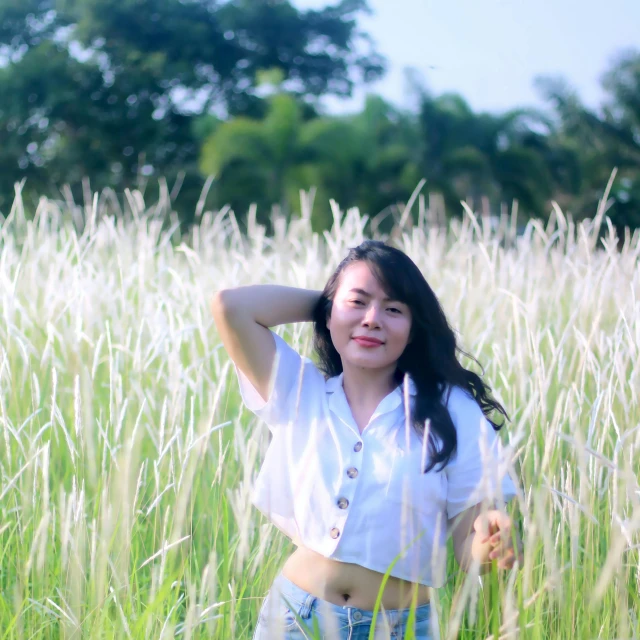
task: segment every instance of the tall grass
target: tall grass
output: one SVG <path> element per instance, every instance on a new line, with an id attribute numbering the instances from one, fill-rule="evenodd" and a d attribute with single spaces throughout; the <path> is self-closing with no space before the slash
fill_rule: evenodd
<path id="1" fill-rule="evenodd" d="M 292 546 L 249 502 L 252 484 L 268 444 L 268 430 L 240 405 L 236 382 L 208 312 L 211 293 L 223 287 L 262 282 L 320 289 L 348 248 L 361 241 L 368 220 L 353 209 L 344 214 L 334 203 L 335 224 L 329 233 L 312 234 L 309 199 L 302 198 L 302 216 L 290 222 L 275 219 L 275 233 L 268 237 L 251 211 L 245 236 L 231 211 L 198 212 L 199 227 L 180 238 L 175 217 L 165 215 L 167 206 L 148 207 L 139 192 L 127 192 L 124 212 L 108 194 L 89 194 L 84 207 L 42 199 L 33 216 L 26 215 L 18 188 L 12 212 L 0 221 L 0 469 L 0 639 L 47 638 L 250 638 L 262 599 Z M 556 208 L 547 223 L 531 220 L 519 235 L 515 212 L 501 217 L 495 229 L 469 211 L 445 229 L 432 225 L 421 198 L 417 226 L 405 215 L 394 241 L 415 260 L 437 293 L 465 348 L 483 363 L 486 379 L 513 419 L 500 436 L 511 448 L 524 492 L 516 501 L 524 526 L 524 565 L 520 570 L 474 578 L 458 571 L 449 546 L 448 583 L 431 595 L 443 638 L 603 639 L 640 638 L 640 236 L 628 233 L 618 247 L 603 204 L 593 220 L 575 223 Z M 278 327 L 297 349 L 310 356 L 310 325 Z"/>

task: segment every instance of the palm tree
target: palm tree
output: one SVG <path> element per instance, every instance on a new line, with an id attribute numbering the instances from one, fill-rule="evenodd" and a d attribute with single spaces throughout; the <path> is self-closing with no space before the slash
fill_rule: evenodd
<path id="1" fill-rule="evenodd" d="M 396 109 L 379 96 L 369 95 L 361 113 L 346 116 L 317 118 L 305 126 L 301 141 L 307 153 L 307 168 L 314 172 L 313 178 L 320 191 L 321 199 L 329 195 L 345 207 L 357 205 L 363 213 L 373 217 L 388 206 L 406 200 L 420 179 L 417 163 L 418 158 L 412 145 L 416 132 L 415 124 L 410 116 Z"/>
<path id="2" fill-rule="evenodd" d="M 238 195 L 239 187 L 250 192 L 250 202 L 257 201 L 267 206 L 277 202 L 285 213 L 291 213 L 299 201 L 299 189 L 317 188 L 313 221 L 315 229 L 326 229 L 331 223 L 330 198 L 335 199 L 342 207 L 359 206 L 362 212 L 372 215 L 391 202 L 407 198 L 417 181 L 417 169 L 411 163 L 411 150 L 401 135 L 410 125 L 409 121 L 377 96 L 370 96 L 362 113 L 339 117 L 322 117 L 303 119 L 301 103 L 291 94 L 280 92 L 269 96 L 266 116 L 261 120 L 239 117 L 218 124 L 207 138 L 201 151 L 200 170 L 206 174 L 216 174 L 224 194 L 231 197 Z"/>
<path id="3" fill-rule="evenodd" d="M 539 78 L 537 83 L 544 96 L 553 104 L 562 126 L 561 136 L 577 150 L 582 177 L 580 195 L 576 200 L 575 206 L 579 217 L 593 217 L 599 200 L 614 168 L 619 169 L 610 195 L 615 203 L 607 213 L 618 230 L 618 236 L 623 237 L 623 227 L 628 226 L 632 229 L 640 227 L 640 50 L 627 50 L 620 54 L 602 79 L 602 85 L 608 96 L 598 113 L 584 106 L 574 90 L 563 80 L 555 78 Z"/>
<path id="4" fill-rule="evenodd" d="M 239 116 L 220 123 L 208 137 L 201 150 L 199 167 L 203 173 L 216 176 L 224 194 L 234 197 L 234 186 L 245 188 L 251 185 L 253 192 L 249 196 L 248 202 L 256 201 L 265 204 L 278 203 L 287 210 L 286 193 L 295 182 L 295 169 L 300 157 L 299 138 L 302 125 L 301 111 L 296 99 L 284 92 L 269 97 L 267 115 L 262 121 Z M 246 203 L 247 198 L 239 198 Z"/>
<path id="5" fill-rule="evenodd" d="M 459 200 L 470 199 L 477 203 L 483 195 L 493 201 L 518 199 L 525 208 L 533 213 L 541 213 L 547 199 L 551 196 L 554 180 L 540 147 L 544 135 L 535 133 L 533 127 L 549 126 L 548 120 L 540 113 L 530 109 L 516 109 L 500 115 L 473 112 L 464 98 L 456 94 L 445 94 L 436 98 L 423 90 L 419 112 L 421 155 L 421 168 L 428 182 L 428 189 L 440 191 L 450 209 L 460 211 Z"/>

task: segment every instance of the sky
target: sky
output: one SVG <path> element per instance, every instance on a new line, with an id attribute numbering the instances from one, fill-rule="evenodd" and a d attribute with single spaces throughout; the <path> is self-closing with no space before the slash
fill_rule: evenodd
<path id="1" fill-rule="evenodd" d="M 544 102 L 534 86 L 534 78 L 539 75 L 561 75 L 575 88 L 586 105 L 597 109 L 605 97 L 598 80 L 622 48 L 640 49 L 640 0 L 368 0 L 374 15 L 360 15 L 359 27 L 371 35 L 379 52 L 387 58 L 389 69 L 383 80 L 356 91 L 352 99 L 323 98 L 323 105 L 331 114 L 359 111 L 367 92 L 378 93 L 399 107 L 413 108 L 403 71 L 406 66 L 418 69 L 425 85 L 436 95 L 449 91 L 459 92 L 476 111 L 501 112 L 519 106 L 545 107 Z M 300 9 L 316 9 L 337 3 L 325 0 L 291 0 Z"/>

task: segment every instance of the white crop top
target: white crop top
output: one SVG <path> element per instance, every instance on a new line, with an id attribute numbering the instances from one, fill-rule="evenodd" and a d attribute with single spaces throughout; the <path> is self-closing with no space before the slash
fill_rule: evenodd
<path id="1" fill-rule="evenodd" d="M 264 401 L 245 375 L 235 366 L 243 402 L 247 408 L 265 422 L 273 435 L 253 489 L 251 503 L 298 546 L 302 545 L 333 560 L 357 564 L 384 574 L 398 553 L 403 552 L 389 575 L 437 588 L 445 583 L 448 520 L 487 497 L 499 506 L 518 493 L 509 473 L 509 448 L 505 447 L 475 400 L 460 387 L 453 387 L 447 405 L 458 435 L 457 454 L 440 473 L 438 464 L 427 474 L 422 474 L 423 441 L 405 419 L 404 384 L 387 395 L 379 404 L 361 435 L 356 425 L 342 386 L 342 374 L 327 380 L 310 358 L 302 357 L 272 330 L 276 345 L 276 363 L 268 403 Z M 409 376 L 407 399 L 412 403 L 416 390 Z"/>

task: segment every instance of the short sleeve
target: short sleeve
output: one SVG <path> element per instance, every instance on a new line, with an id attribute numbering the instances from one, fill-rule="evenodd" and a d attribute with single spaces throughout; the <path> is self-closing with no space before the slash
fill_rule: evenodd
<path id="1" fill-rule="evenodd" d="M 276 352 L 272 374 L 269 387 L 269 396 L 266 402 L 244 373 L 233 363 L 238 379 L 241 398 L 245 407 L 265 422 L 271 427 L 281 424 L 287 420 L 290 398 L 297 388 L 304 366 L 303 358 L 282 338 L 274 332 L 270 331 L 275 341 Z"/>
<path id="2" fill-rule="evenodd" d="M 468 508 L 476 505 L 485 499 L 494 500 L 499 504 L 507 501 L 517 494 L 517 488 L 508 473 L 509 461 L 499 435 L 484 415 L 480 406 L 470 393 L 459 387 L 452 387 L 447 406 L 457 432 L 457 447 L 456 454 L 445 468 L 447 480 L 447 492 L 446 507 L 448 520 L 452 518 Z"/>

